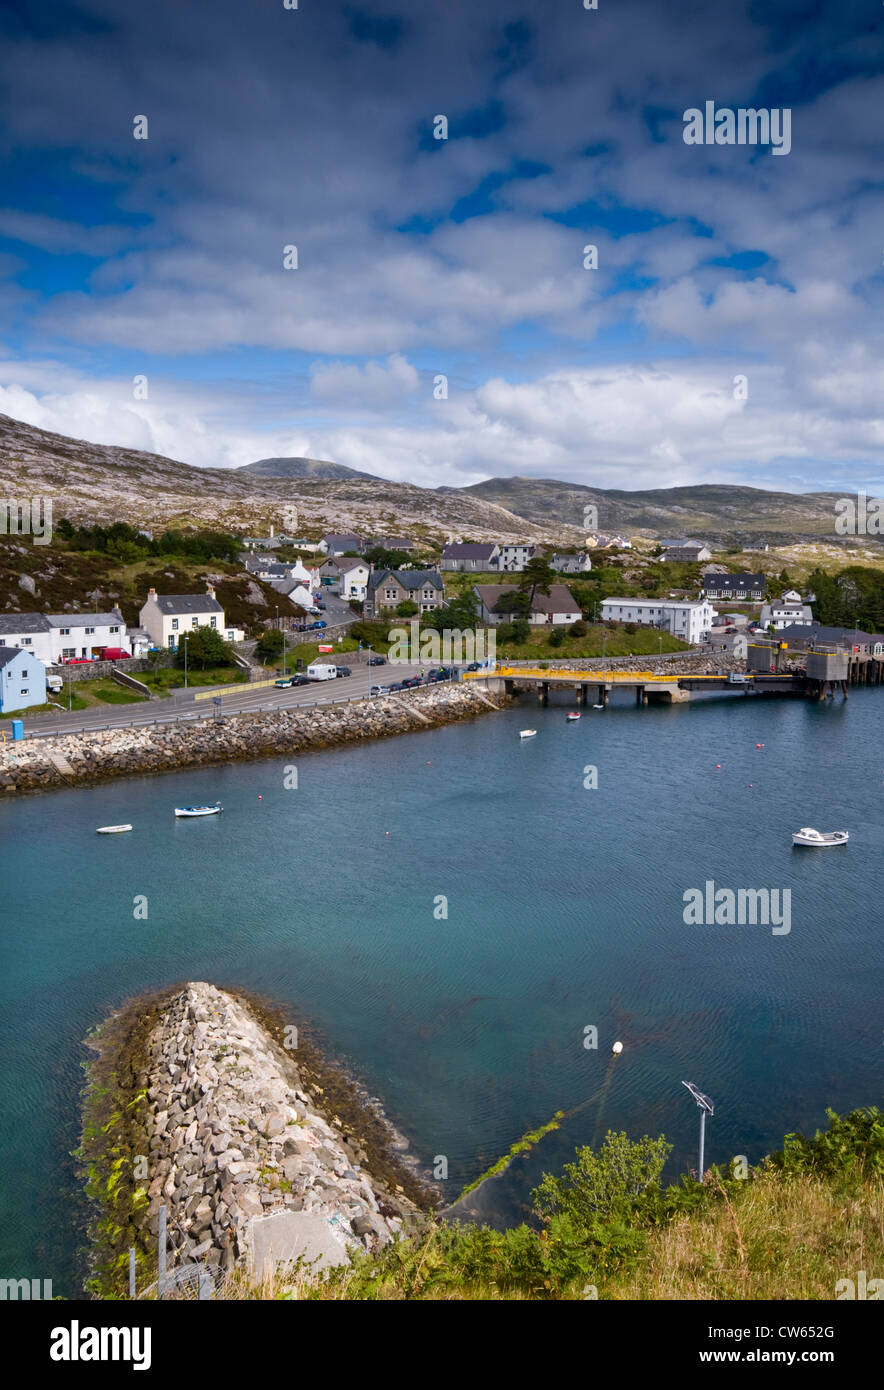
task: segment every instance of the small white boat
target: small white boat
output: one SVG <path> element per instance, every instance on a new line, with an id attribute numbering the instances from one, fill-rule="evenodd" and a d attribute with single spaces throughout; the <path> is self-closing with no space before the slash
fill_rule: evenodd
<path id="1" fill-rule="evenodd" d="M 820 847 L 829 847 L 837 845 L 845 845 L 850 837 L 847 831 L 821 832 L 813 828 L 805 827 L 792 834 L 793 845 Z"/>
<path id="2" fill-rule="evenodd" d="M 520 731 L 520 739 L 526 739 L 531 738 L 535 736 L 537 731 L 532 729 Z"/>
<path id="3" fill-rule="evenodd" d="M 597 710 L 602 710 L 606 707 L 602 704 L 595 704 L 594 703 L 593 708 Z"/>
<path id="4" fill-rule="evenodd" d="M 219 802 L 213 805 L 183 807 L 176 807 L 174 813 L 176 817 L 182 817 L 186 818 L 199 817 L 217 814 L 224 809 Z"/>
<path id="5" fill-rule="evenodd" d="M 122 833 L 132 831 L 133 827 L 131 824 L 119 824 L 121 825 L 98 827 L 96 833 L 107 834 L 111 834 Z"/>
<path id="6" fill-rule="evenodd" d="M 579 720 L 581 716 L 579 712 L 569 712 L 566 717 L 568 721 L 575 721 Z"/>

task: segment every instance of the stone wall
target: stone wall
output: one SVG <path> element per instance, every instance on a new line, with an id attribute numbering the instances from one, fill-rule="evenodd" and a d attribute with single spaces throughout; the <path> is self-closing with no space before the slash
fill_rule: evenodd
<path id="1" fill-rule="evenodd" d="M 0 794 L 26 790 L 47 790 L 110 778 L 282 754 L 287 755 L 337 744 L 412 731 L 479 715 L 506 704 L 504 698 L 461 685 L 439 684 L 393 695 L 325 707 L 296 707 L 183 724 L 135 727 L 0 743 Z"/>

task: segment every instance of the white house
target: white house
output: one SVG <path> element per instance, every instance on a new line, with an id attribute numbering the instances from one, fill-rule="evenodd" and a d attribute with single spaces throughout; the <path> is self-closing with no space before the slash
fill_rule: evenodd
<path id="1" fill-rule="evenodd" d="M 775 631 L 792 625 L 809 626 L 813 623 L 812 610 L 810 606 L 781 599 L 762 605 L 759 620 L 761 626 L 766 628 L 772 626 Z"/>
<path id="2" fill-rule="evenodd" d="M 50 622 L 44 614 L 33 612 L 26 613 L 8 613 L 0 614 L 0 644 L 8 648 L 20 648 L 32 654 L 44 664 L 51 664 L 55 659 L 53 631 Z"/>
<path id="3" fill-rule="evenodd" d="M 336 561 L 340 577 L 340 590 L 341 596 L 348 599 L 352 598 L 364 602 L 370 571 L 369 567 L 364 561 L 354 558 L 342 558 Z"/>
<path id="4" fill-rule="evenodd" d="M 46 700 L 46 678 L 45 665 L 31 653 L 19 647 L 0 646 L 0 712 L 5 713 L 44 704 Z"/>
<path id="5" fill-rule="evenodd" d="M 59 662 L 74 659 L 100 659 L 106 649 L 117 651 L 121 650 L 131 655 L 131 650 L 126 634 L 126 623 L 118 609 L 103 613 L 66 613 L 45 615 L 52 628 L 53 660 Z"/>
<path id="6" fill-rule="evenodd" d="M 217 600 L 213 586 L 208 586 L 205 594 L 159 595 L 153 587 L 148 590 L 148 597 L 140 612 L 139 623 L 149 634 L 155 646 L 176 650 L 181 633 L 203 626 L 217 629 L 227 642 L 236 642 L 244 640 L 243 631 L 226 623 L 223 607 Z"/>
<path id="7" fill-rule="evenodd" d="M 499 542 L 498 547 L 498 553 L 494 567 L 502 572 L 519 572 L 523 571 L 528 561 L 535 555 L 537 546 L 527 543 L 515 543 Z"/>
<path id="8" fill-rule="evenodd" d="M 802 600 L 802 595 L 793 589 L 791 589 L 784 592 L 780 597 L 780 602 L 785 603 L 796 603 L 800 604 Z"/>
<path id="9" fill-rule="evenodd" d="M 330 557 L 340 556 L 351 550 L 359 555 L 366 546 L 363 538 L 352 533 L 337 534 L 331 533 L 322 538 L 318 545 L 319 550 Z"/>
<path id="10" fill-rule="evenodd" d="M 551 584 L 549 595 L 536 591 L 528 618 L 530 625 L 568 625 L 582 618 L 580 607 L 565 585 Z M 495 607 L 502 595 L 516 592 L 512 585 L 475 585 L 474 591 L 480 601 L 480 617 L 484 623 L 495 625 L 512 620 L 513 614 L 495 611 Z"/>
<path id="11" fill-rule="evenodd" d="M 592 566 L 591 559 L 587 551 L 574 554 L 562 554 L 554 553 L 549 560 L 552 568 L 559 572 L 569 574 L 578 574 L 591 572 Z"/>
<path id="12" fill-rule="evenodd" d="M 631 622 L 664 630 L 686 642 L 694 644 L 707 640 L 716 612 L 708 601 L 666 601 L 659 599 L 611 598 L 603 601 L 601 607 L 601 616 L 603 621 Z"/>

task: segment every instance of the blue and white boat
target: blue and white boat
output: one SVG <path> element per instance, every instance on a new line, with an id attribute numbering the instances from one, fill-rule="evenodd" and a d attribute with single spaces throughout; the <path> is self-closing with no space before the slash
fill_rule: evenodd
<path id="1" fill-rule="evenodd" d="M 176 807 L 174 813 L 176 817 L 189 818 L 207 816 L 216 814 L 224 810 L 220 802 L 212 805 L 181 807 Z"/>

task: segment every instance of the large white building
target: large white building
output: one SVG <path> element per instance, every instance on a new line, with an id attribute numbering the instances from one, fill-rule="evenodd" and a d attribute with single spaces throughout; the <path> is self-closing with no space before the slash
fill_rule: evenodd
<path id="1" fill-rule="evenodd" d="M 139 619 L 141 626 L 150 634 L 155 646 L 175 650 L 182 634 L 202 626 L 218 629 L 225 641 L 233 643 L 244 640 L 243 631 L 225 623 L 225 613 L 211 585 L 204 594 L 158 595 L 154 588 L 148 589 L 148 597 L 140 612 Z"/>
<path id="2" fill-rule="evenodd" d="M 707 640 L 716 612 L 708 601 L 677 601 L 657 599 L 618 598 L 605 599 L 601 606 L 601 616 L 603 621 L 631 622 L 668 631 L 671 635 L 689 643 L 695 644 Z"/>

